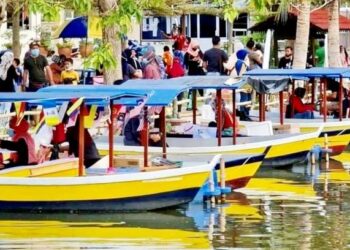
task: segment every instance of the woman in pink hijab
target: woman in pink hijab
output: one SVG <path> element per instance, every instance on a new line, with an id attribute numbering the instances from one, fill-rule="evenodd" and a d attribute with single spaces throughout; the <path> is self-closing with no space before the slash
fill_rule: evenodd
<path id="1" fill-rule="evenodd" d="M 18 152 L 17 153 L 16 156 L 14 154 L 10 159 L 10 163 L 6 164 L 5 167 L 22 166 L 35 164 L 37 163 L 37 159 L 35 151 L 35 144 L 33 139 L 28 132 L 29 126 L 28 122 L 24 118 L 19 122 L 15 116 L 10 121 L 9 125 L 11 133 L 12 139 L 11 141 L 5 140 L 0 140 L 0 147 L 6 149 Z"/>
<path id="2" fill-rule="evenodd" d="M 185 65 L 188 70 L 188 75 L 205 75 L 205 73 L 203 69 L 203 53 L 200 49 L 200 47 L 199 43 L 196 39 L 192 39 L 186 52 L 184 61 Z"/>

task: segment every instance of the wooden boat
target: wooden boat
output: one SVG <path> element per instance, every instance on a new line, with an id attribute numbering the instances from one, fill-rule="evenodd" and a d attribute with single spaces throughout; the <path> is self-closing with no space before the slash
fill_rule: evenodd
<path id="1" fill-rule="evenodd" d="M 140 171 L 140 167 L 114 168 L 113 145 L 110 145 L 111 149 L 108 163 L 100 165 L 98 169 L 93 168 L 86 171 L 83 164 L 84 148 L 84 117 L 82 114 L 79 119 L 79 159 L 56 160 L 37 165 L 18 167 L 0 171 L 0 210 L 14 211 L 21 210 L 60 210 L 65 211 L 78 210 L 83 211 L 90 210 L 120 210 L 124 211 L 137 210 L 151 210 L 174 206 L 187 203 L 191 201 L 206 181 L 214 167 L 220 162 L 220 155 L 215 156 L 209 161 L 196 161 L 182 162 L 182 167 L 172 168 L 151 168 L 155 171 Z M 11 102 L 20 101 L 38 105 L 48 101 L 57 105 L 75 98 L 84 98 L 80 106 L 80 114 L 84 112 L 84 105 L 93 104 L 107 105 L 126 96 L 124 92 L 117 92 L 109 91 L 96 93 L 87 92 L 78 94 L 74 93 L 12 93 L 0 94 L 0 102 Z M 149 159 L 146 154 L 145 160 Z"/>
<path id="2" fill-rule="evenodd" d="M 325 97 L 323 100 L 323 117 L 316 114 L 316 119 L 312 119 L 308 120 L 304 119 L 284 119 L 283 112 L 280 112 L 279 120 L 276 113 L 269 112 L 263 115 L 266 119 L 270 119 L 276 123 L 278 122 L 286 124 L 296 124 L 299 126 L 302 133 L 308 133 L 317 130 L 322 126 L 323 128 L 318 138 L 314 138 L 314 144 L 325 148 L 325 136 L 327 133 L 328 141 L 328 146 L 332 151 L 332 155 L 337 155 L 342 153 L 350 142 L 350 120 L 347 118 L 344 119 L 342 115 L 342 98 L 343 88 L 342 79 L 350 77 L 350 69 L 346 68 L 313 68 L 309 69 L 286 69 L 280 70 L 276 69 L 266 70 L 253 70 L 246 73 L 247 82 L 256 86 L 261 85 L 265 82 L 279 81 L 280 83 L 276 91 L 280 91 L 280 103 L 283 103 L 282 93 L 292 78 L 292 88 L 294 91 L 295 80 L 310 81 L 312 85 L 312 103 L 315 103 L 316 98 L 315 79 L 321 79 L 320 84 L 321 93 L 326 97 L 327 81 L 332 78 L 338 78 L 340 83 L 339 86 L 339 119 L 335 119 L 327 117 L 327 107 Z M 282 105 L 281 105 L 279 110 L 283 110 Z"/>
<path id="3" fill-rule="evenodd" d="M 305 134 L 288 134 L 270 135 L 265 137 L 257 136 L 253 136 L 238 138 L 234 134 L 232 139 L 226 138 L 221 138 L 220 132 L 215 145 L 215 139 L 211 140 L 205 139 L 196 139 L 186 136 L 186 138 L 166 138 L 170 148 L 163 148 L 163 154 L 166 150 L 169 154 L 197 153 L 212 154 L 219 152 L 223 154 L 246 154 L 250 153 L 257 154 L 266 154 L 262 165 L 284 167 L 305 160 L 307 155 L 314 145 L 314 139 L 319 137 L 321 129 Z M 152 106 L 166 106 L 172 103 L 174 97 L 186 90 L 191 90 L 212 88 L 217 89 L 218 93 L 225 88 L 232 89 L 233 93 L 244 83 L 241 81 L 233 86 L 225 84 L 229 77 L 214 77 L 206 76 L 204 77 L 190 77 L 178 78 L 171 80 L 159 80 L 155 81 L 145 80 L 131 80 L 120 86 L 87 86 L 84 88 L 94 92 L 117 89 L 128 92 L 139 91 L 153 91 L 153 95 L 147 101 L 147 105 Z M 257 168 L 246 171 L 247 175 L 242 175 L 240 170 L 235 171 L 239 178 L 229 179 L 233 188 L 243 187 L 247 180 L 253 176 Z M 142 148 L 122 146 L 121 140 L 115 141 L 116 149 L 113 154 L 141 154 Z M 83 89 L 66 86 L 61 86 L 42 89 L 43 92 L 56 92 L 58 88 L 62 91 L 83 91 Z M 97 145 L 101 153 L 105 155 L 107 148 L 107 138 L 102 136 L 102 139 L 97 139 Z M 150 148 L 150 153 L 160 153 L 162 149 Z M 170 98 L 162 98 L 169 92 L 175 94 Z M 196 123 L 196 115 L 194 111 L 193 118 L 193 123 Z M 243 184 L 236 185 L 234 182 L 242 182 Z M 196 104 L 192 110 L 196 110 Z M 243 182 L 237 179 L 243 179 Z M 194 93 L 194 99 L 196 98 Z"/>

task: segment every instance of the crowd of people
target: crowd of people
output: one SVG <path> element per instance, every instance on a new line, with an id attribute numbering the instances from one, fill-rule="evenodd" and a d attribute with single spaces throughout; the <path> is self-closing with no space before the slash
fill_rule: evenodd
<path id="1" fill-rule="evenodd" d="M 197 39 L 192 39 L 184 35 L 181 28 L 175 27 L 171 35 L 163 34 L 163 36 L 173 40 L 173 46 L 164 46 L 162 55 L 157 55 L 154 46 L 147 46 L 142 53 L 134 48 L 127 48 L 122 53 L 122 67 L 123 79 L 115 82 L 115 84 L 120 84 L 130 79 L 163 79 L 179 77 L 186 75 L 192 76 L 201 75 L 220 75 L 241 76 L 247 71 L 262 68 L 264 56 L 262 46 L 249 39 L 244 47 L 236 48 L 236 52 L 229 56 L 221 48 L 220 37 L 216 36 L 212 37 L 212 48 L 203 52 Z M 14 92 L 20 88 L 24 91 L 29 91 L 33 92 L 48 85 L 61 84 L 70 84 L 77 85 L 79 81 L 79 75 L 73 68 L 73 60 L 62 55 L 53 55 L 49 64 L 47 58 L 40 54 L 40 44 L 33 42 L 25 56 L 22 68 L 20 60 L 14 56 L 10 50 L 0 54 L 0 92 Z M 24 122 L 14 124 L 13 121 L 10 126 L 16 134 L 11 141 L 0 140 L 0 147 L 18 151 L 24 157 L 19 160 L 14 159 L 11 165 L 30 164 L 37 162 L 32 151 L 33 142 L 28 133 L 28 125 Z M 310 119 L 314 118 L 315 104 L 305 104 L 303 101 L 307 88 L 298 87 L 290 96 L 286 114 L 287 117 Z M 138 117 L 131 119 L 124 127 L 124 144 L 129 145 L 142 145 L 141 136 L 138 130 L 140 121 Z M 338 107 L 335 103 L 339 100 L 339 83 L 334 81 L 327 85 L 330 93 L 326 98 L 329 103 L 328 110 L 332 112 L 335 116 L 339 116 Z M 85 163 L 89 167 L 99 159 L 99 155 L 91 137 L 86 129 L 87 146 Z M 289 69 L 293 67 L 293 48 L 287 45 L 283 57 L 279 59 L 278 68 Z M 325 60 L 324 42 L 320 41 L 316 54 L 316 62 L 308 60 L 307 67 L 314 66 L 323 67 Z M 70 147 L 68 151 L 72 154 L 77 155 L 77 125 L 66 131 Z M 234 125 L 238 123 L 229 111 L 223 105 L 222 124 L 222 130 L 229 129 Z M 245 85 L 240 93 L 240 102 L 246 102 L 252 100 L 252 89 Z M 155 127 L 150 137 L 149 143 L 153 146 L 161 146 L 159 128 Z M 238 111 L 241 120 L 249 120 L 250 105 L 242 105 Z M 346 49 L 341 45 L 340 50 L 343 67 L 348 67 L 350 63 Z M 349 106 L 348 91 L 344 88 L 343 111 Z M 216 117 L 212 124 L 217 124 L 218 117 L 215 104 L 216 99 L 212 98 L 212 109 L 216 113 Z M 199 93 L 203 95 L 203 91 Z"/>

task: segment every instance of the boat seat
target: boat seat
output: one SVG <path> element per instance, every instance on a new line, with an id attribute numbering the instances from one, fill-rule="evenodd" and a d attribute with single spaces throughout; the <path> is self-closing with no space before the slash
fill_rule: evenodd
<path id="1" fill-rule="evenodd" d="M 4 169 L 0 171 L 0 176 L 3 177 L 67 177 L 78 176 L 78 158 L 69 158 L 65 159 L 61 159 L 45 162 L 41 164 L 28 166 L 23 166 L 15 167 Z"/>
<path id="2" fill-rule="evenodd" d="M 263 122 L 241 122 L 240 133 L 247 136 L 270 136 L 274 134 L 273 131 L 272 121 L 265 121 Z"/>

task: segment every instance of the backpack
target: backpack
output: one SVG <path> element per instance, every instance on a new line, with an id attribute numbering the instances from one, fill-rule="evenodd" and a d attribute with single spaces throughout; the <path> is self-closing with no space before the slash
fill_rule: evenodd
<path id="1" fill-rule="evenodd" d="M 170 65 L 167 66 L 167 70 L 168 78 L 174 78 L 184 76 L 185 74 L 184 68 L 181 66 L 181 62 L 179 58 L 174 56 L 172 66 Z"/>

